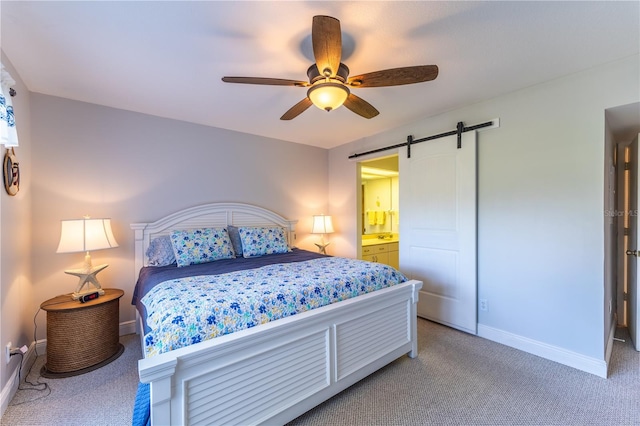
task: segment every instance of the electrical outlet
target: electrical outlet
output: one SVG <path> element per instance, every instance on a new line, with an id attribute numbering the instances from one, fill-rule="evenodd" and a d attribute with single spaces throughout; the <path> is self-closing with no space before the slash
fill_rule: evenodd
<path id="1" fill-rule="evenodd" d="M 480 299 L 479 302 L 479 309 L 482 311 L 488 311 L 488 304 L 487 299 Z"/>
<path id="2" fill-rule="evenodd" d="M 6 364 L 9 364 L 11 355 L 12 342 L 8 342 L 6 345 L 5 350 L 5 360 Z"/>

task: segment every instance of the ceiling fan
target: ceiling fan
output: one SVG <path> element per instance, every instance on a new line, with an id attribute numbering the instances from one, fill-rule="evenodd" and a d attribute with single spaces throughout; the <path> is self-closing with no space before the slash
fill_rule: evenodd
<path id="1" fill-rule="evenodd" d="M 309 81 L 301 81 L 285 79 L 252 77 L 223 77 L 222 81 L 229 83 L 308 87 L 307 96 L 291 108 L 282 116 L 280 120 L 292 120 L 312 105 L 329 112 L 343 105 L 353 112 L 365 118 L 369 119 L 378 115 L 379 111 L 366 101 L 352 93 L 349 88 L 383 87 L 410 84 L 434 80 L 438 74 L 438 67 L 434 65 L 427 65 L 404 67 L 377 71 L 350 77 L 348 67 L 341 62 L 342 42 L 340 23 L 338 19 L 328 16 L 314 16 L 312 27 L 312 42 L 314 57 L 316 62 L 308 68 L 307 73 Z"/>

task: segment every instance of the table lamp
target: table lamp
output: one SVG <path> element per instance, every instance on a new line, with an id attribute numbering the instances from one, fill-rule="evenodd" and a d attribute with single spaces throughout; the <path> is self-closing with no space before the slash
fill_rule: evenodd
<path id="1" fill-rule="evenodd" d="M 326 248 L 330 243 L 324 241 L 324 234 L 333 233 L 334 231 L 332 223 L 332 217 L 328 215 L 314 215 L 313 218 L 312 234 L 321 234 L 321 239 L 320 243 L 314 243 L 318 248 L 320 253 L 326 254 Z"/>
<path id="2" fill-rule="evenodd" d="M 86 252 L 85 256 L 84 263 L 82 268 L 65 270 L 65 273 L 79 277 L 79 282 L 75 291 L 72 295 L 73 299 L 77 300 L 85 294 L 97 292 L 103 296 L 104 291 L 96 277 L 96 274 L 106 268 L 108 264 L 99 265 L 94 267 L 91 261 L 90 251 L 119 247 L 113 235 L 111 227 L 110 219 L 106 218 L 96 219 L 92 219 L 87 216 L 82 219 L 62 220 L 60 240 L 56 253 L 67 253 Z M 85 284 L 88 288 L 83 290 Z M 92 284 L 96 289 L 91 289 Z"/>

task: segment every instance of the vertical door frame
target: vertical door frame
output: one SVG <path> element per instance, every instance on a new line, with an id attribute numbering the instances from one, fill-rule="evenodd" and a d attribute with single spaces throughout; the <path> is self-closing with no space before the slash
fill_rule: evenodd
<path id="1" fill-rule="evenodd" d="M 616 314 L 616 326 L 627 326 L 627 304 L 624 299 L 627 283 L 628 263 L 629 259 L 625 252 L 628 248 L 628 237 L 625 233 L 625 226 L 628 215 L 628 206 L 629 186 L 626 179 L 627 173 L 625 166 L 631 141 L 617 144 L 616 177 L 616 210 L 612 213 L 616 219 L 617 251 L 616 267 L 617 269 L 615 310 Z"/>
<path id="2" fill-rule="evenodd" d="M 356 258 L 362 258 L 362 232 L 364 228 L 363 216 L 364 214 L 362 203 L 363 195 L 362 180 L 361 176 L 362 172 L 361 170 L 362 164 L 367 162 L 394 156 L 399 156 L 401 151 L 397 148 L 393 149 L 390 149 L 384 153 L 375 154 L 359 157 L 356 161 L 356 227 L 358 232 L 356 244 Z"/>

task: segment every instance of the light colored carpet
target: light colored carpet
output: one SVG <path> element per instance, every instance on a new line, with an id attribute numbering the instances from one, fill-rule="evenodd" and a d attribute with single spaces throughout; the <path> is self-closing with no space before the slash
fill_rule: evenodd
<path id="1" fill-rule="evenodd" d="M 423 320 L 418 320 L 419 356 L 415 359 L 403 357 L 293 421 L 291 425 L 579 425 L 640 425 L 640 354 L 634 350 L 628 338 L 626 343 L 615 342 L 608 380 L 502 345 Z M 626 329 L 620 329 L 618 333 L 626 333 Z"/>
<path id="2" fill-rule="evenodd" d="M 419 319 L 419 356 L 415 359 L 403 357 L 293 421 L 290 425 L 604 425 L 640 425 L 640 354 L 633 349 L 623 329 L 618 331 L 627 342 L 615 342 L 609 378 L 604 379 L 480 338 Z M 67 379 L 39 379 L 52 387 L 51 395 L 33 402 L 16 405 L 38 396 L 37 392 L 19 391 L 2 418 L 2 425 L 102 425 L 117 426 L 130 424 L 138 378 L 136 370 L 141 351 L 138 336 L 131 335 L 120 338 L 126 351 L 118 360 L 96 371 Z M 29 379 L 34 381 L 43 361 L 40 356 Z"/>
<path id="3" fill-rule="evenodd" d="M 142 356 L 139 339 L 136 334 L 121 336 L 120 341 L 125 347 L 124 353 L 113 362 L 97 370 L 78 376 L 60 379 L 48 379 L 39 376 L 40 369 L 45 361 L 45 356 L 39 356 L 35 362 L 27 379 L 31 382 L 47 383 L 51 390 L 50 395 L 47 391 L 19 390 L 2 417 L 0 425 L 13 426 L 27 425 L 32 426 L 118 426 L 131 424 L 135 395 L 139 380 L 137 372 L 137 362 Z M 21 388 L 32 387 L 22 382 Z"/>

